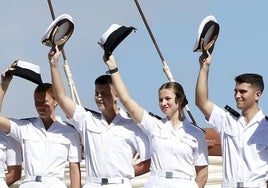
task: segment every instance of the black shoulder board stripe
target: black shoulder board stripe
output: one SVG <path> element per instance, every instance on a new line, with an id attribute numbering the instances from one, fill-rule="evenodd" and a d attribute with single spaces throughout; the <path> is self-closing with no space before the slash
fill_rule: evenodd
<path id="1" fill-rule="evenodd" d="M 199 129 L 205 133 L 207 132 L 195 123 L 191 122 L 190 122 L 193 126 Z"/>
<path id="2" fill-rule="evenodd" d="M 266 120 L 268 120 L 268 116 L 265 116 Z"/>
<path id="3" fill-rule="evenodd" d="M 149 116 L 150 115 L 160 120 L 163 119 L 161 117 L 151 112 L 149 112 Z"/>
<path id="4" fill-rule="evenodd" d="M 31 117 L 27 118 L 23 118 L 20 120 L 27 120 L 36 119 L 38 117 Z"/>
<path id="5" fill-rule="evenodd" d="M 233 116 L 238 117 L 240 116 L 240 114 L 232 108 L 230 106 L 226 105 L 224 109 L 231 113 Z"/>
<path id="6" fill-rule="evenodd" d="M 95 111 L 84 107 L 85 110 L 91 112 L 93 114 L 97 115 L 101 115 L 101 113 Z"/>

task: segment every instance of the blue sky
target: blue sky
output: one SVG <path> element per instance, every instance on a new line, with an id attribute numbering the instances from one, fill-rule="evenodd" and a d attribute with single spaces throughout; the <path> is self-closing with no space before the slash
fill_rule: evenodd
<path id="1" fill-rule="evenodd" d="M 204 127 L 208 126 L 201 113 L 194 104 L 195 85 L 199 67 L 198 61 L 199 53 L 194 53 L 193 48 L 200 22 L 208 15 L 214 15 L 220 25 L 220 33 L 213 52 L 213 60 L 210 71 L 209 84 L 209 98 L 223 108 L 227 104 L 236 109 L 236 105 L 233 98 L 234 90 L 234 77 L 239 74 L 249 72 L 263 75 L 266 86 L 268 82 L 267 70 L 268 16 L 268 1 L 263 0 L 253 1 L 238 0 L 234 1 L 229 0 L 219 1 L 211 0 L 193 1 L 171 0 L 166 1 L 154 0 L 139 1 L 141 7 L 154 35 L 158 45 L 175 79 L 183 85 L 189 102 L 189 106 L 193 115 L 199 126 Z M 132 96 L 147 110 L 157 114 L 163 116 L 158 106 L 158 88 L 165 82 L 169 82 L 162 69 L 162 62 L 145 27 L 134 1 L 130 0 L 87 0 L 73 1 L 52 1 L 53 6 L 56 17 L 64 13 L 70 14 L 73 18 L 75 25 L 74 33 L 64 48 L 78 95 L 83 105 L 88 108 L 97 110 L 94 100 L 94 78 L 106 73 L 106 67 L 102 61 L 103 52 L 97 43 L 102 35 L 112 23 L 128 26 L 134 26 L 138 30 L 129 35 L 115 50 L 114 54 L 122 76 Z M 28 0 L 24 1 L 12 0 L 6 1 L 2 0 L 0 8 L 1 23 L 0 36 L 0 69 L 5 70 L 16 58 L 36 64 L 41 67 L 42 78 L 44 82 L 51 82 L 47 55 L 49 48 L 41 44 L 41 39 L 46 29 L 52 21 L 47 1 Z M 2 113 L 9 117 L 22 118 L 36 116 L 33 99 L 33 92 L 36 85 L 20 78 L 14 77 L 4 101 Z M 268 92 L 266 88 L 260 102 L 263 112 L 268 115 Z M 68 93 L 69 89 L 62 67 L 62 72 Z M 59 115 L 64 115 L 58 107 L 57 111 Z"/>

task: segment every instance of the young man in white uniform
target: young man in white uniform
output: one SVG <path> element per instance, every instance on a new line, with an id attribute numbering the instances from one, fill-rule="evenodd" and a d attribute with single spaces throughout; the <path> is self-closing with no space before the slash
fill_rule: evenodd
<path id="1" fill-rule="evenodd" d="M 67 117 L 71 119 L 75 126 L 82 134 L 86 158 L 87 179 L 84 188 L 91 187 L 105 187 L 128 188 L 132 187 L 130 180 L 136 175 L 140 175 L 149 171 L 150 162 L 149 157 L 149 144 L 148 139 L 134 124 L 133 120 L 129 118 L 122 108 L 118 107 L 116 103 L 117 97 L 112 85 L 110 75 L 105 75 L 96 79 L 95 84 L 95 101 L 99 109 L 103 113 L 99 114 L 88 112 L 81 106 L 75 104 L 66 94 L 59 70 L 58 63 L 60 53 L 56 46 L 56 51 L 49 51 L 49 59 L 52 77 L 52 80 L 55 91 L 55 96 L 60 105 Z M 137 151 L 139 154 L 142 162 L 134 166 L 132 164 L 132 158 Z"/>
<path id="2" fill-rule="evenodd" d="M 268 122 L 258 104 L 262 94 L 264 87 L 262 76 L 255 74 L 244 74 L 240 75 L 235 78 L 236 85 L 234 91 L 234 97 L 236 101 L 238 109 L 243 110 L 241 115 L 230 109 L 225 110 L 219 107 L 208 99 L 208 75 L 211 62 L 211 55 L 207 51 L 208 57 L 206 58 L 201 56 L 199 60 L 200 65 L 200 69 L 197 81 L 196 90 L 196 104 L 203 113 L 209 122 L 219 133 L 221 137 L 223 164 L 223 178 L 222 187 L 228 187 L 267 188 L 268 170 Z"/>
<path id="3" fill-rule="evenodd" d="M 0 187 L 3 188 L 7 188 L 21 178 L 22 164 L 22 155 L 20 145 L 16 140 L 11 137 L 6 135 L 1 129 L 0 131 Z"/>
<path id="4" fill-rule="evenodd" d="M 79 188 L 81 184 L 80 168 L 81 154 L 81 149 L 78 132 L 71 126 L 67 125 L 58 117 L 54 114 L 57 103 L 54 97 L 52 86 L 51 84 L 43 84 L 38 85 L 34 93 L 34 99 L 36 110 L 40 117 L 36 117 L 27 119 L 14 119 L 12 118 L 8 119 L 2 115 L 0 115 L 0 129 L 1 129 L 20 142 L 22 146 L 25 178 L 19 188 L 64 188 L 68 187 L 63 183 L 65 165 L 68 160 L 70 167 L 70 172 L 71 188 Z M 5 93 L 12 78 L 12 75 L 7 75 L 3 72 L 1 85 L 6 89 L 0 94 L 1 104 Z"/>

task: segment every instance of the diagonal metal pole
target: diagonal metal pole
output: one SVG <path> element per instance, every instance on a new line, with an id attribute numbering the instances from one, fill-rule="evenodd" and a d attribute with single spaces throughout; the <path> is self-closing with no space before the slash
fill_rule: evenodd
<path id="1" fill-rule="evenodd" d="M 145 16 L 144 15 L 140 5 L 138 1 L 139 0 L 134 0 L 140 14 L 148 32 L 152 40 L 155 47 L 162 62 L 163 70 L 167 77 L 170 82 L 171 82 L 175 81 L 169 68 L 161 52 L 159 47 L 158 46 L 154 36 L 147 21 Z M 187 104 L 185 107 L 185 109 L 192 122 L 196 127 L 197 125 L 197 124 Z"/>
<path id="2" fill-rule="evenodd" d="M 68 64 L 64 49 L 63 50 L 63 47 L 61 51 L 64 62 L 64 68 L 65 74 L 67 78 L 69 87 L 70 87 L 71 96 L 73 101 L 74 101 L 78 104 L 81 105 L 81 103 L 77 92 L 74 83 L 70 69 L 69 65 Z M 47 0 L 49 7 L 51 15 L 53 20 L 55 20 L 55 16 L 53 8 L 51 1 L 52 0 Z"/>

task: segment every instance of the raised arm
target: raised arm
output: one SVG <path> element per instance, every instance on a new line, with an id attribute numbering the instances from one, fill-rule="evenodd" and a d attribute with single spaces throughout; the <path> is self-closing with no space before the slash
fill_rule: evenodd
<path id="1" fill-rule="evenodd" d="M 196 106 L 200 109 L 206 118 L 207 119 L 209 119 L 213 109 L 213 104 L 208 98 L 208 80 L 209 68 L 211 61 L 211 56 L 207 50 L 207 53 L 208 57 L 206 58 L 202 56 L 200 56 L 199 60 L 200 68 L 198 76 L 196 85 L 195 102 Z"/>
<path id="2" fill-rule="evenodd" d="M 103 59 L 107 66 L 111 74 L 112 81 L 118 96 L 121 103 L 125 108 L 130 115 L 136 122 L 136 123 L 140 123 L 142 119 L 144 111 L 144 110 L 137 102 L 132 99 L 120 75 L 113 55 L 110 55 L 108 59 L 104 56 Z"/>
<path id="3" fill-rule="evenodd" d="M 55 49 L 51 49 L 49 53 L 48 54 L 49 64 L 50 62 L 51 77 L 55 98 L 58 103 L 68 118 L 72 118 L 74 114 L 75 106 L 76 105 L 74 101 L 70 98 L 68 96 L 66 93 L 64 85 L 60 74 L 59 67 L 58 63 L 60 55 L 60 52 L 57 46 L 56 45 Z"/>
<path id="4" fill-rule="evenodd" d="M 6 71 L 1 74 L 1 80 L 0 97 L 0 113 L 2 109 L 2 106 L 4 97 L 9 85 L 11 80 L 12 80 L 12 75 L 10 74 L 6 74 Z M 9 119 L 8 119 L 2 115 L 3 114 L 1 112 L 0 118 L 0 129 L 7 133 L 11 132 L 10 131 L 10 125 L 11 127 L 10 123 Z"/>

